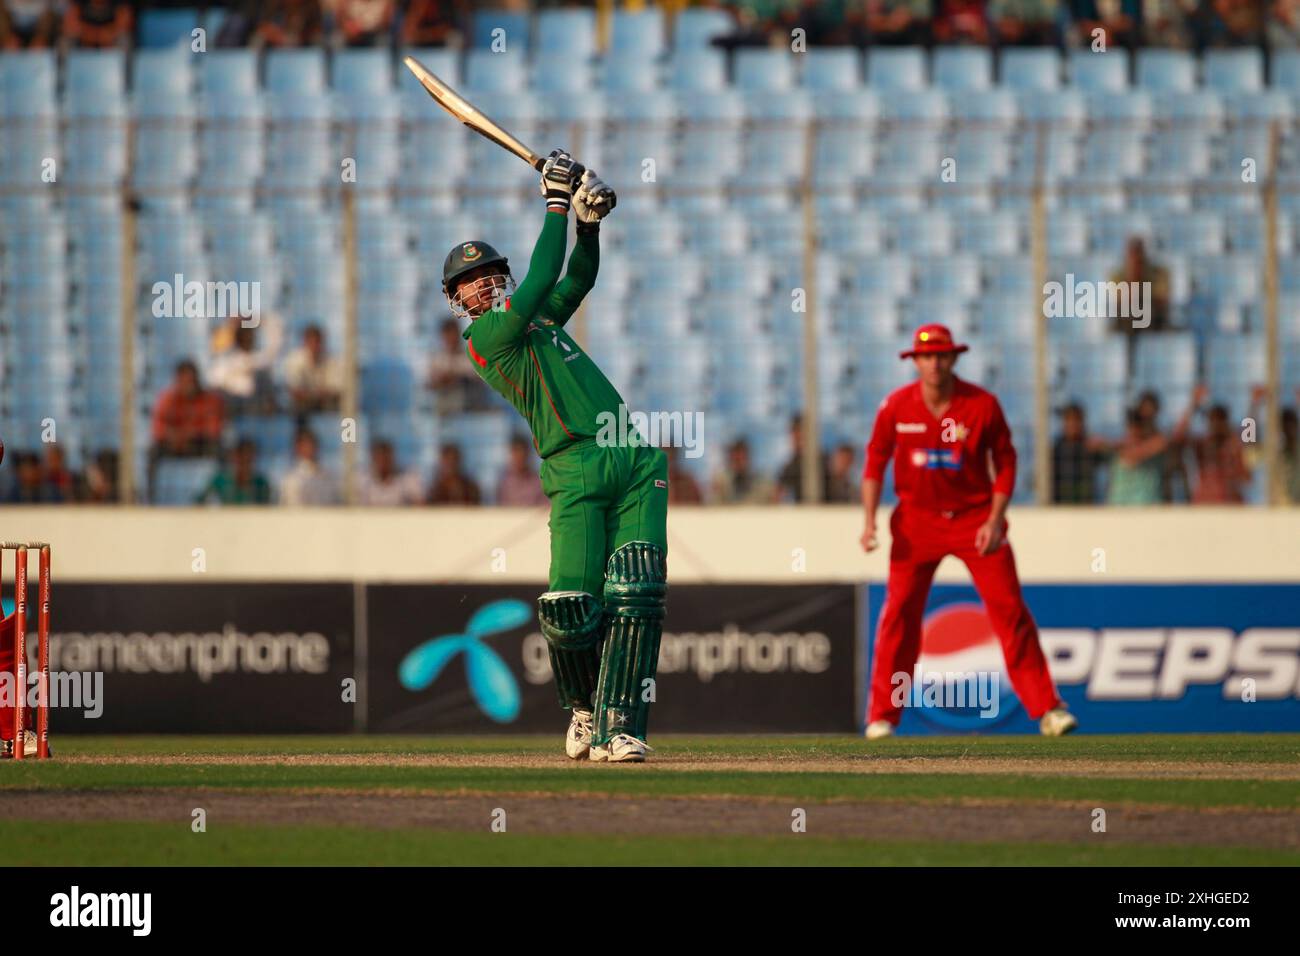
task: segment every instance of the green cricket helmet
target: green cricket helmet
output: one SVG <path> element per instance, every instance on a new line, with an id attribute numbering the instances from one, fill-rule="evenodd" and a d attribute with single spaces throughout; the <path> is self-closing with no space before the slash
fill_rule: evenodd
<path id="1" fill-rule="evenodd" d="M 450 304 L 452 312 L 459 318 L 473 320 L 489 308 L 491 304 L 510 294 L 514 286 L 509 270 L 508 259 L 490 245 L 480 241 L 470 241 L 454 246 L 445 259 L 443 270 L 443 290 Z M 501 271 L 483 276 L 456 289 L 456 282 L 466 274 L 491 264 L 500 264 Z M 471 306 L 466 303 L 472 300 L 477 304 Z"/>

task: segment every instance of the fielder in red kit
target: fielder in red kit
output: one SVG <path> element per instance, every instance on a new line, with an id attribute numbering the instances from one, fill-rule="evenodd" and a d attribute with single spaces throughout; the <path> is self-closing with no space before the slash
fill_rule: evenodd
<path id="1" fill-rule="evenodd" d="M 1060 702 L 1039 642 L 1036 624 L 1024 601 L 1010 544 L 1006 541 L 1006 510 L 1016 482 L 1016 454 L 1000 404 L 992 394 L 955 376 L 952 369 L 967 346 L 954 343 L 948 328 L 933 323 L 917 330 L 912 348 L 899 357 L 914 360 L 919 380 L 893 392 L 881 403 L 867 450 L 862 489 L 867 524 L 861 542 L 867 552 L 877 547 L 875 519 L 884 472 L 892 457 L 898 504 L 890 517 L 891 547 L 887 594 L 878 625 L 869 699 L 867 738 L 891 736 L 902 713 L 892 698 L 896 673 L 912 676 L 920 650 L 923 614 L 932 580 L 942 559 L 951 554 L 966 563 L 1001 645 L 1014 691 L 1044 734 L 1056 737 L 1077 728 L 1077 721 Z"/>

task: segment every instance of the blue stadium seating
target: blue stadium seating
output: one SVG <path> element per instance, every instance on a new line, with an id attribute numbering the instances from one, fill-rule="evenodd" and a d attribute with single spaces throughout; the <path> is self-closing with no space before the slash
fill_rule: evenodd
<path id="1" fill-rule="evenodd" d="M 614 16 L 610 55 L 596 58 L 591 12 L 566 10 L 512 22 L 504 55 L 486 49 L 412 51 L 443 77 L 466 86 L 481 107 L 540 149 L 580 138 L 579 153 L 620 189 L 619 213 L 605 228 L 601 280 L 584 313 L 589 349 L 640 404 L 704 403 L 728 434 L 745 434 L 759 414 L 778 418 L 800 408 L 803 315 L 790 309 L 790 289 L 805 286 L 801 185 L 807 118 L 822 120 L 813 145 L 820 333 L 849 343 L 818 355 L 826 441 L 867 427 L 875 400 L 911 373 L 895 358 L 912 324 L 939 318 L 974 345 L 962 372 L 1001 389 L 1024 456 L 1033 448 L 1032 342 L 1039 298 L 1028 256 L 1034 176 L 1053 186 L 1046 222 L 1050 277 L 1108 278 L 1133 234 L 1170 270 L 1176 333 L 1135 337 L 1131 346 L 1102 323 L 1056 318 L 1049 323 L 1051 401 L 1083 400 L 1094 427 L 1113 435 L 1134 388 L 1153 387 L 1176 410 L 1199 379 L 1238 415 L 1262 373 L 1264 206 L 1258 186 L 1240 181 L 1240 156 L 1253 156 L 1268 175 L 1269 120 L 1292 121 L 1300 58 L 1275 54 L 1268 89 L 1255 51 L 1140 51 L 1131 67 L 1128 53 L 1006 49 L 994 64 L 986 49 L 880 49 L 818 48 L 803 56 L 766 48 L 722 52 L 705 39 L 732 22 L 719 10 L 684 10 L 667 45 L 658 8 Z M 521 271 L 528 258 L 532 189 L 518 159 L 444 120 L 415 81 L 381 49 L 333 52 L 328 86 L 323 52 L 218 50 L 199 56 L 181 42 L 133 54 L 70 51 L 61 81 L 50 55 L 0 56 L 0 117 L 16 117 L 21 135 L 0 138 L 0 405 L 0 433 L 29 436 L 32 425 L 11 422 L 54 404 L 91 434 L 117 427 L 123 369 L 79 374 L 92 355 L 121 353 L 121 205 L 114 188 L 128 172 L 144 207 L 137 232 L 137 281 L 182 270 L 188 278 L 257 279 L 294 340 L 308 322 L 323 325 L 333 346 L 343 334 L 340 214 L 332 184 L 341 154 L 358 160 L 361 401 L 366 433 L 400 433 L 400 454 L 426 478 L 442 441 L 463 441 L 471 470 L 490 490 L 515 420 L 501 409 L 429 427 L 433 405 L 421 367 L 444 315 L 437 270 L 449 246 L 470 237 L 495 242 Z M 152 318 L 145 297 L 137 327 L 135 376 L 143 413 L 179 357 L 208 358 L 209 324 Z M 1295 251 L 1300 185 L 1290 135 L 1283 140 L 1278 241 L 1284 342 L 1300 342 L 1300 261 Z M 268 470 L 288 463 L 286 418 L 240 424 L 259 438 Z M 45 156 L 59 159 L 61 180 L 91 191 L 62 196 L 24 188 Z M 748 435 L 765 461 L 787 455 L 780 431 Z M 1282 350 L 1285 385 L 1300 385 L 1299 349 Z M 722 367 L 695 344 L 705 334 L 726 348 Z M 126 120 L 137 119 L 133 168 L 125 168 Z M 935 181 L 944 158 L 957 160 L 957 183 Z M 655 160 L 656 180 L 641 182 L 645 159 Z M 186 479 L 165 499 L 189 500 Z M 487 12 L 475 30 L 511 17 Z"/>
<path id="2" fill-rule="evenodd" d="M 725 10 L 688 8 L 681 11 L 675 18 L 673 32 L 673 48 L 678 51 L 708 49 L 715 38 L 733 33 L 736 26 L 735 21 L 731 14 Z"/>
<path id="3" fill-rule="evenodd" d="M 608 59 L 615 62 L 628 60 L 643 61 L 660 57 L 666 51 L 665 20 L 662 8 L 656 7 L 637 11 L 615 10 L 611 22 L 609 47 L 607 53 Z"/>

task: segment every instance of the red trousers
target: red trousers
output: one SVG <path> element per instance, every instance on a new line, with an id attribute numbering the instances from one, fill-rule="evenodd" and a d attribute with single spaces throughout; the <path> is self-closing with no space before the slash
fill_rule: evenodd
<path id="1" fill-rule="evenodd" d="M 897 725 L 902 711 L 892 703 L 893 674 L 904 673 L 912 677 L 921 647 L 922 621 L 930 586 L 939 563 L 945 556 L 954 555 L 966 564 L 1001 645 L 1012 686 L 1031 718 L 1036 719 L 1060 703 L 1039 643 L 1037 627 L 1023 598 L 1010 542 L 983 557 L 974 549 L 975 533 L 988 516 L 989 508 L 976 508 L 957 513 L 920 511 L 900 503 L 890 518 L 892 541 L 886 600 L 877 627 L 867 722 L 885 720 Z"/>

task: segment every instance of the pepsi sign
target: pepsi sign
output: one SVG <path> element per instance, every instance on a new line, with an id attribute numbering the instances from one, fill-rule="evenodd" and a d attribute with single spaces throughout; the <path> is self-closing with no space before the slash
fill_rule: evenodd
<path id="1" fill-rule="evenodd" d="M 1300 585 L 1158 585 L 1116 584 L 1112 585 L 1025 585 L 1024 596 L 1040 628 L 1040 639 L 1061 698 L 1079 718 L 1081 733 L 1151 732 L 1300 731 Z M 942 734 L 969 732 L 1033 733 L 1037 729 L 1011 690 L 998 641 L 973 587 L 942 585 L 933 587 L 923 624 L 922 647 L 899 727 L 899 733 Z M 886 591 L 883 584 L 866 587 L 863 687 L 870 676 L 876 627 Z M 953 707 L 955 681 L 985 689 L 983 701 Z M 995 706 L 990 706 L 989 689 L 998 688 Z"/>

